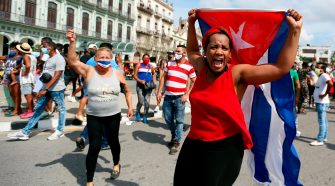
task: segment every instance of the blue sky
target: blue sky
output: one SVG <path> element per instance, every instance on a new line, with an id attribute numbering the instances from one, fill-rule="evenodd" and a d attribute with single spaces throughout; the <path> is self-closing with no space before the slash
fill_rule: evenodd
<path id="1" fill-rule="evenodd" d="M 299 11 L 304 17 L 304 23 L 302 32 L 300 40 L 300 45 L 305 45 L 307 44 L 323 46 L 331 46 L 333 51 L 335 48 L 335 15 L 334 10 L 335 4 L 335 0 L 167 0 L 173 4 L 174 8 L 174 17 L 175 23 L 178 21 L 179 17 L 187 18 L 187 12 L 192 8 L 238 8 L 245 9 L 249 8 L 256 9 L 267 9 L 286 10 L 290 8 L 293 8 Z"/>

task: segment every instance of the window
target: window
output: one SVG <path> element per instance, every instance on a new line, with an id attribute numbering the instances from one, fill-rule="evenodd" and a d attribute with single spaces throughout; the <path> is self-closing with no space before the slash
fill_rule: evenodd
<path id="1" fill-rule="evenodd" d="M 99 8 L 100 7 L 101 9 L 102 5 L 102 0 L 97 0 L 97 4 Z"/>
<path id="2" fill-rule="evenodd" d="M 82 34 L 88 35 L 86 34 L 88 34 L 89 22 L 89 14 L 85 12 L 83 13 L 82 22 Z"/>
<path id="3" fill-rule="evenodd" d="M 36 7 L 36 0 L 26 0 L 25 18 L 25 23 L 30 25 L 34 25 L 35 23 Z"/>
<path id="4" fill-rule="evenodd" d="M 113 8 L 113 0 L 109 0 L 109 5 L 108 5 L 110 10 L 114 9 Z"/>
<path id="5" fill-rule="evenodd" d="M 123 5 L 123 0 L 119 0 L 119 11 L 121 14 Z"/>
<path id="6" fill-rule="evenodd" d="M 147 29 L 150 29 L 150 19 L 147 19 L 147 24 L 146 25 Z"/>
<path id="7" fill-rule="evenodd" d="M 157 4 L 155 7 L 155 12 L 158 12 L 159 9 Z"/>
<path id="8" fill-rule="evenodd" d="M 67 28 L 71 28 L 71 30 L 74 26 L 74 9 L 70 8 L 67 8 Z"/>
<path id="9" fill-rule="evenodd" d="M 1 0 L 0 3 L 0 11 L 7 12 L 11 12 L 11 0 Z"/>
<path id="10" fill-rule="evenodd" d="M 48 5 L 48 17 L 47 19 L 48 23 L 47 27 L 50 28 L 56 28 L 57 14 L 57 4 L 52 2 L 49 2 Z"/>
<path id="11" fill-rule="evenodd" d="M 118 25 L 118 41 L 121 41 L 122 39 L 122 25 L 120 22 Z"/>
<path id="12" fill-rule="evenodd" d="M 113 22 L 109 20 L 108 22 L 108 26 L 107 33 L 108 37 L 112 38 L 113 28 Z"/>
<path id="13" fill-rule="evenodd" d="M 154 29 L 155 27 L 155 31 L 159 30 L 158 29 L 158 23 L 156 21 L 155 25 Z"/>
<path id="14" fill-rule="evenodd" d="M 96 20 L 96 31 L 97 33 L 101 33 L 101 17 L 97 17 Z"/>
<path id="15" fill-rule="evenodd" d="M 128 42 L 130 41 L 131 33 L 131 27 L 128 26 L 127 29 L 127 34 L 126 38 Z"/>
<path id="16" fill-rule="evenodd" d="M 129 18 L 131 15 L 131 4 L 129 2 L 128 7 L 127 14 Z"/>
<path id="17" fill-rule="evenodd" d="M 142 19 L 141 21 L 141 16 L 138 16 L 137 23 L 137 27 L 141 27 Z"/>

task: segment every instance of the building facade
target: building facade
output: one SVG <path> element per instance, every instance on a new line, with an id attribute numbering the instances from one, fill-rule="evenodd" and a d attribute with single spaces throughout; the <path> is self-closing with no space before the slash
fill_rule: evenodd
<path id="1" fill-rule="evenodd" d="M 314 46 L 309 45 L 305 46 L 299 46 L 298 53 L 296 54 L 300 57 L 299 58 L 303 60 L 303 62 L 322 62 L 330 64 L 331 62 L 331 51 L 329 46 Z"/>
<path id="2" fill-rule="evenodd" d="M 134 32 L 135 12 L 136 9 L 134 0 L 0 0 L 0 55 L 4 55 L 8 53 L 8 46 L 11 41 L 27 42 L 34 47 L 40 43 L 41 38 L 46 37 L 53 38 L 54 42 L 63 44 L 67 43 L 65 33 L 67 29 L 73 29 L 77 34 L 77 46 L 78 50 L 85 50 L 89 44 L 93 43 L 98 45 L 103 42 L 107 42 L 112 43 L 116 52 L 121 52 L 129 57 L 133 56 L 135 49 L 135 36 Z"/>
<path id="3" fill-rule="evenodd" d="M 172 38 L 173 30 L 173 5 L 165 0 L 137 0 L 137 17 L 135 22 L 136 28 L 136 51 L 142 55 L 147 52 L 152 57 L 156 58 L 156 61 L 166 56 L 166 51 L 173 49 L 172 46 L 173 36 Z"/>

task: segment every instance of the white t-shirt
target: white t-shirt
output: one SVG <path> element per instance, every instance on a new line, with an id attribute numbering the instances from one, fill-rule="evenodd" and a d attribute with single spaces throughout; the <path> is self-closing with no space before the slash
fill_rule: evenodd
<path id="1" fill-rule="evenodd" d="M 319 95 L 324 94 L 326 92 L 327 88 L 327 81 L 329 81 L 331 80 L 330 76 L 326 73 L 324 73 L 320 75 L 315 86 L 314 95 L 313 93 L 314 101 L 317 103 L 330 103 L 329 97 L 328 94 L 322 99 L 319 98 Z"/>

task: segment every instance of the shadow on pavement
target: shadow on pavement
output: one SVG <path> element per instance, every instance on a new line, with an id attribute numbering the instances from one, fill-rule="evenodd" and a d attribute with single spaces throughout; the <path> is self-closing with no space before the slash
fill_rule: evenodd
<path id="1" fill-rule="evenodd" d="M 47 163 L 41 163 L 34 165 L 37 167 L 42 167 L 42 168 L 51 166 L 57 164 L 62 164 L 76 179 L 77 177 L 77 183 L 80 185 L 85 185 L 86 181 L 86 169 L 85 164 L 86 156 L 85 154 L 77 153 L 69 153 L 64 155 L 60 158 Z M 110 172 L 113 170 L 110 168 L 103 168 L 98 162 L 97 164 L 95 173 L 96 172 Z M 110 161 L 101 156 L 97 157 L 101 159 L 106 163 L 110 163 Z"/>
<path id="2" fill-rule="evenodd" d="M 150 143 L 157 143 L 162 145 L 166 145 L 168 143 L 164 140 L 165 136 L 165 135 L 154 133 L 143 131 L 134 131 L 133 134 L 133 138 L 138 141 L 139 140 L 140 140 Z"/>
<path id="3" fill-rule="evenodd" d="M 108 183 L 109 183 L 116 186 L 139 186 L 139 184 L 132 182 L 127 181 L 117 180 L 106 179 L 105 181 Z"/>
<path id="4" fill-rule="evenodd" d="M 308 144 L 315 140 L 315 138 L 308 137 L 302 136 L 296 138 L 294 139 L 302 142 L 308 143 Z M 332 150 L 335 150 L 335 144 L 332 144 L 325 142 L 324 147 L 325 145 L 328 149 Z"/>

